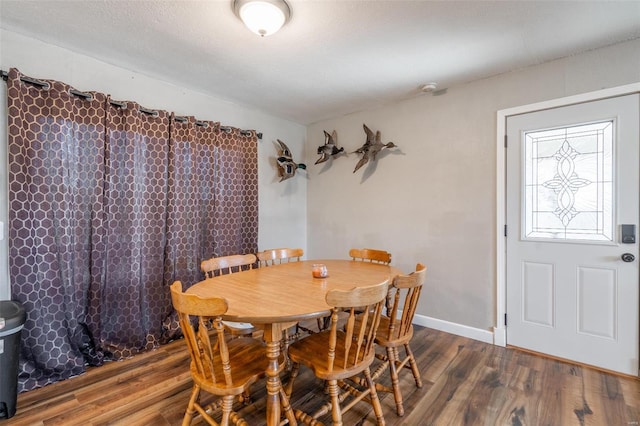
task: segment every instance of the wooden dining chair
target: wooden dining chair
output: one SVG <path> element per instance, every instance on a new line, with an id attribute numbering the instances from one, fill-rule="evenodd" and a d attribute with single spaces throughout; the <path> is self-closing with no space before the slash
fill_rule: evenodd
<path id="1" fill-rule="evenodd" d="M 349 252 L 349 256 L 354 260 L 361 261 L 384 264 L 387 265 L 391 263 L 392 254 L 388 252 L 383 250 L 372 249 L 351 249 Z"/>
<path id="2" fill-rule="evenodd" d="M 386 354 L 376 354 L 376 357 L 384 361 L 376 369 L 372 375 L 375 382 L 388 367 L 390 373 L 392 388 L 386 387 L 377 383 L 377 390 L 393 393 L 396 405 L 396 411 L 399 416 L 404 416 L 403 400 L 400 388 L 398 373 L 405 368 L 411 369 L 417 387 L 421 389 L 422 383 L 419 370 L 410 346 L 410 342 L 413 335 L 413 328 L 412 323 L 426 275 L 426 266 L 418 262 L 414 273 L 406 275 L 399 275 L 394 278 L 392 284 L 389 288 L 389 299 L 391 299 L 391 306 L 387 308 L 387 312 L 381 318 L 376 335 L 376 344 L 386 349 Z M 399 347 L 404 347 L 405 357 L 401 358 L 399 352 Z M 364 383 L 364 380 L 360 379 L 359 383 Z"/>
<path id="3" fill-rule="evenodd" d="M 207 278 L 211 278 L 215 276 L 247 270 L 257 266 L 257 257 L 253 254 L 246 254 L 244 255 L 232 255 L 219 257 L 215 257 L 201 261 L 201 269 Z"/>
<path id="4" fill-rule="evenodd" d="M 384 425 L 384 419 L 381 405 L 376 392 L 376 387 L 371 375 L 370 366 L 375 357 L 374 338 L 378 328 L 384 303 L 388 290 L 388 280 L 378 285 L 366 287 L 359 287 L 349 290 L 329 290 L 326 295 L 326 303 L 332 307 L 331 323 L 328 330 L 310 335 L 289 346 L 289 357 L 293 364 L 286 392 L 290 397 L 301 363 L 313 371 L 316 377 L 325 381 L 325 388 L 331 399 L 312 415 L 307 414 L 300 410 L 294 410 L 297 419 L 309 425 L 318 424 L 316 420 L 330 411 L 334 425 L 342 425 L 342 416 L 358 402 L 364 400 L 372 405 L 378 425 Z M 349 383 L 344 380 L 363 373 L 367 384 L 363 386 Z M 339 322 L 339 313 L 345 310 L 349 313 L 345 323 Z M 356 322 L 357 311 L 356 307 L 365 309 Z"/>
<path id="5" fill-rule="evenodd" d="M 295 261 L 300 261 L 305 252 L 300 248 L 277 248 L 275 249 L 268 249 L 257 253 L 257 257 L 260 265 L 260 267 L 265 267 Z"/>
<path id="6" fill-rule="evenodd" d="M 257 265 L 257 257 L 253 254 L 246 254 L 244 255 L 233 255 L 210 258 L 201 262 L 201 269 L 207 278 L 212 278 L 221 275 L 241 272 L 253 268 Z M 229 321 L 224 321 L 225 326 L 229 329 L 230 333 L 235 336 L 240 335 L 254 335 L 262 330 L 251 323 L 245 323 Z"/>
<path id="7" fill-rule="evenodd" d="M 365 249 L 354 249 L 349 250 L 349 256 L 355 261 L 359 261 L 389 265 L 391 262 L 392 255 L 388 252 L 383 250 L 373 249 L 363 248 Z M 326 328 L 327 324 L 327 320 L 322 327 Z"/>
<path id="8" fill-rule="evenodd" d="M 190 425 L 197 411 L 209 425 L 218 425 L 212 416 L 214 411 L 222 409 L 220 425 L 225 426 L 230 422 L 242 424 L 243 420 L 233 409 L 234 401 L 248 392 L 250 386 L 265 375 L 268 362 L 265 345 L 258 340 L 246 337 L 231 339 L 225 338 L 225 328 L 220 317 L 228 310 L 227 300 L 217 297 L 204 298 L 194 295 L 183 293 L 181 281 L 175 281 L 171 287 L 171 294 L 173 306 L 177 312 L 181 329 L 191 357 L 190 369 L 193 382 L 193 387 L 182 423 L 183 426 Z M 202 390 L 220 398 L 205 407 L 199 403 Z"/>
<path id="9" fill-rule="evenodd" d="M 277 248 L 273 249 L 267 249 L 257 253 L 257 257 L 260 267 L 267 267 L 287 263 L 300 261 L 302 256 L 304 255 L 304 250 L 300 248 Z M 313 331 L 308 328 L 297 323 L 284 324 L 282 352 L 287 353 L 287 349 L 290 343 L 298 339 L 302 334 L 302 332 L 310 333 Z M 295 331 L 290 334 L 289 329 L 295 325 Z M 320 328 L 321 319 L 317 319 L 318 325 Z"/>

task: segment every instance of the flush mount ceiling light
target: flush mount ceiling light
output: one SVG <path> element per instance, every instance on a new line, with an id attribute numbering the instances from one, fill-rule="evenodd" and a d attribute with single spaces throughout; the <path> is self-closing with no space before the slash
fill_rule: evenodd
<path id="1" fill-rule="evenodd" d="M 234 12 L 252 32 L 264 37 L 272 34 L 278 31 L 291 17 L 291 10 L 288 4 L 283 0 L 233 0 L 233 6 Z"/>

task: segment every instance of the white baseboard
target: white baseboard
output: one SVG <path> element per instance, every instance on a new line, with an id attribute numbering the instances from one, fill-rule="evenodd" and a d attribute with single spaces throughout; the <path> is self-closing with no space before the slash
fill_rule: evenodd
<path id="1" fill-rule="evenodd" d="M 414 324 L 461 336 L 491 344 L 494 344 L 494 333 L 490 331 L 471 327 L 438 319 L 422 315 L 415 314 L 413 321 Z"/>

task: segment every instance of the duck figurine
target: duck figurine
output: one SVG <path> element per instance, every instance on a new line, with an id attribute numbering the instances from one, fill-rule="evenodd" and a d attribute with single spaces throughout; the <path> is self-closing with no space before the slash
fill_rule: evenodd
<path id="1" fill-rule="evenodd" d="M 362 154 L 362 157 L 357 164 L 353 172 L 354 173 L 371 160 L 375 160 L 378 153 L 384 149 L 398 147 L 392 141 L 385 144 L 381 143 L 381 134 L 379 130 L 375 134 L 363 123 L 363 127 L 367 137 L 365 143 L 353 153 Z"/>
<path id="2" fill-rule="evenodd" d="M 278 139 L 277 141 L 280 146 L 279 155 L 277 158 L 277 162 L 279 169 L 281 178 L 280 181 L 281 182 L 294 176 L 298 168 L 306 171 L 306 165 L 303 163 L 296 163 L 293 161 L 291 151 L 285 143 Z"/>
<path id="3" fill-rule="evenodd" d="M 322 155 L 314 164 L 319 164 L 325 162 L 330 158 L 340 153 L 345 152 L 343 147 L 338 148 L 336 142 L 337 138 L 337 134 L 335 130 L 330 134 L 324 130 L 325 139 L 325 143 L 317 148 L 317 154 Z"/>

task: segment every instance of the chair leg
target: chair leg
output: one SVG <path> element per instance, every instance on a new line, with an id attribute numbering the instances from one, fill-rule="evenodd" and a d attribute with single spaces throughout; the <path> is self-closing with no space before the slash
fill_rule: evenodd
<path id="1" fill-rule="evenodd" d="M 370 391 L 370 398 L 373 409 L 376 416 L 378 426 L 384 426 L 385 422 L 381 405 L 376 390 L 375 384 L 372 379 L 370 370 L 368 367 L 364 370 L 364 374 L 368 384 Z"/>
<path id="2" fill-rule="evenodd" d="M 194 406 L 199 396 L 200 392 L 200 385 L 194 384 L 192 391 L 182 423 L 182 426 L 189 426 L 196 411 Z"/>
<path id="3" fill-rule="evenodd" d="M 407 342 L 404 346 L 408 357 L 409 357 L 409 361 L 410 365 L 416 384 L 417 387 L 420 388 L 422 387 L 422 381 L 421 379 L 419 370 L 413 354 L 408 343 Z"/>
<path id="4" fill-rule="evenodd" d="M 286 394 L 288 398 L 290 398 L 292 393 L 293 388 L 293 384 L 295 380 L 298 375 L 300 366 L 298 363 L 292 363 L 289 379 L 287 383 L 284 387 L 285 393 Z"/>
<path id="5" fill-rule="evenodd" d="M 334 426 L 343 426 L 342 418 L 342 414 L 340 405 L 339 394 L 339 388 L 336 380 L 329 380 L 327 384 L 328 392 L 330 396 L 331 400 L 332 417 Z"/>
<path id="6" fill-rule="evenodd" d="M 280 393 L 280 398 L 282 409 L 284 415 L 287 419 L 289 425 L 294 425 L 297 423 L 295 414 L 290 404 L 289 397 L 284 390 L 281 384 Z"/>
<path id="7" fill-rule="evenodd" d="M 404 415 L 403 401 L 401 392 L 399 384 L 399 378 L 397 368 L 397 364 L 398 360 L 397 353 L 391 346 L 386 348 L 389 366 L 391 382 L 395 401 L 396 405 L 396 410 L 399 417 Z"/>

